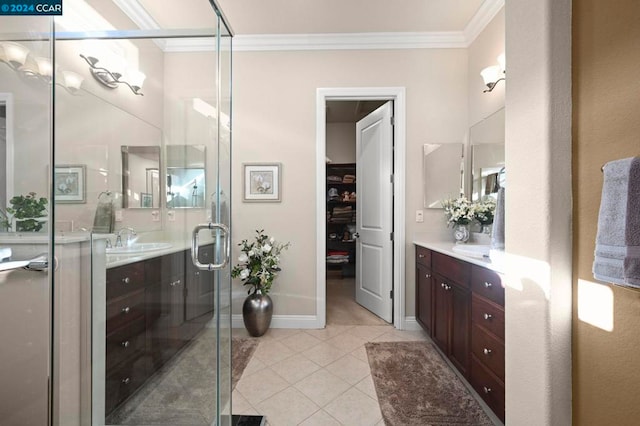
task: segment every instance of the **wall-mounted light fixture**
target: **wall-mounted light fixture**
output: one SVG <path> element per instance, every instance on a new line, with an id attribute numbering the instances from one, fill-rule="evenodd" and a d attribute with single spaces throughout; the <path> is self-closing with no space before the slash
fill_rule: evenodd
<path id="1" fill-rule="evenodd" d="M 495 65 L 484 68 L 480 73 L 483 79 L 487 89 L 483 91 L 484 93 L 492 91 L 495 87 L 499 81 L 504 81 L 506 73 L 505 68 L 506 63 L 505 60 L 505 54 L 503 53 L 497 57 L 498 65 Z"/>
<path id="2" fill-rule="evenodd" d="M 142 85 L 146 76 L 140 71 L 136 70 L 129 72 L 127 77 L 129 81 L 122 80 L 122 74 L 118 72 L 112 71 L 104 67 L 98 66 L 99 61 L 97 58 L 80 54 L 80 56 L 89 64 L 91 73 L 96 80 L 105 86 L 112 89 L 118 87 L 118 84 L 124 84 L 129 87 L 134 94 L 137 95 L 144 96 L 141 92 Z"/>
<path id="3" fill-rule="evenodd" d="M 45 57 L 35 56 L 24 46 L 18 43 L 12 42 L 0 42 L 0 62 L 4 63 L 8 66 L 24 79 L 30 82 L 43 85 L 50 85 L 54 74 L 54 69 L 51 60 Z M 55 70 L 57 78 L 56 83 L 74 95 L 80 89 L 83 79 L 79 74 L 61 69 Z"/>

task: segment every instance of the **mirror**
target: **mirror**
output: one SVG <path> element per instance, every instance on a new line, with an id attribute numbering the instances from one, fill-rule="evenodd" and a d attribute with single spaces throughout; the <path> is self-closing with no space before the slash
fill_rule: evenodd
<path id="1" fill-rule="evenodd" d="M 160 148 L 157 146 L 121 146 L 122 155 L 123 187 L 123 208 L 160 208 Z"/>
<path id="2" fill-rule="evenodd" d="M 505 110 L 502 108 L 471 127 L 469 132 L 471 155 L 471 194 L 470 199 L 475 202 L 486 195 L 496 197 L 499 186 L 500 172 L 504 169 L 505 163 Z"/>
<path id="3" fill-rule="evenodd" d="M 205 149 L 205 145 L 170 145 L 166 146 L 167 160 L 166 183 L 167 193 L 166 202 L 168 208 L 204 208 L 206 196 Z"/>
<path id="4" fill-rule="evenodd" d="M 454 143 L 450 144 L 425 144 L 423 147 L 423 184 L 424 208 L 442 208 L 441 201 L 448 198 L 456 198 L 462 193 L 464 169 L 463 143 Z"/>

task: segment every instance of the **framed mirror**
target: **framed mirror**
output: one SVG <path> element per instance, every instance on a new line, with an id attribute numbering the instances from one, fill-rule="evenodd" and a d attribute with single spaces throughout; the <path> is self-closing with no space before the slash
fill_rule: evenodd
<path id="1" fill-rule="evenodd" d="M 160 146 L 121 146 L 122 155 L 123 197 L 123 208 L 160 208 Z"/>
<path id="2" fill-rule="evenodd" d="M 167 208 L 205 208 L 206 196 L 206 147 L 203 145 L 168 145 L 166 148 L 166 204 Z"/>
<path id="3" fill-rule="evenodd" d="M 505 121 L 504 108 L 502 108 L 471 127 L 469 134 L 470 141 L 471 161 L 470 185 L 471 193 L 469 197 L 472 201 L 476 201 L 486 196 L 497 196 L 499 185 L 500 174 L 505 166 Z"/>
<path id="4" fill-rule="evenodd" d="M 463 192 L 464 174 L 464 147 L 462 143 L 453 143 L 449 144 L 425 144 L 423 147 L 423 186 L 424 208 L 442 208 L 441 201 L 448 198 L 456 198 Z"/>

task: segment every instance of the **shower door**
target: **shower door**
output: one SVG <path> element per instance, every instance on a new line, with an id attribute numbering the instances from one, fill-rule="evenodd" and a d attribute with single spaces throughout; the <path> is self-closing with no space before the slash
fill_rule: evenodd
<path id="1" fill-rule="evenodd" d="M 0 335 L 3 341 L 0 358 L 0 425 L 45 425 L 50 417 L 50 392 L 53 386 L 51 380 L 54 373 L 51 358 L 54 291 L 51 285 L 53 271 L 48 267 L 52 252 L 49 229 L 51 205 L 47 174 L 50 164 L 50 144 L 52 132 L 51 111 L 52 101 L 50 81 L 52 58 L 50 37 L 51 17 L 0 16 Z"/>

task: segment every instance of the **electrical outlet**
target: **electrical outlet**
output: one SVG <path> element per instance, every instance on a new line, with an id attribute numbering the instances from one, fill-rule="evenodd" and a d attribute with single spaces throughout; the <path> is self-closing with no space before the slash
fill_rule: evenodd
<path id="1" fill-rule="evenodd" d="M 175 212 L 173 210 L 169 210 L 167 213 L 169 223 L 170 222 L 175 222 Z"/>
<path id="2" fill-rule="evenodd" d="M 123 211 L 121 210 L 115 210 L 115 222 L 122 222 L 123 220 Z"/>
<path id="3" fill-rule="evenodd" d="M 420 223 L 424 222 L 424 211 L 422 210 L 416 210 L 416 214 L 415 218 L 416 222 Z"/>

